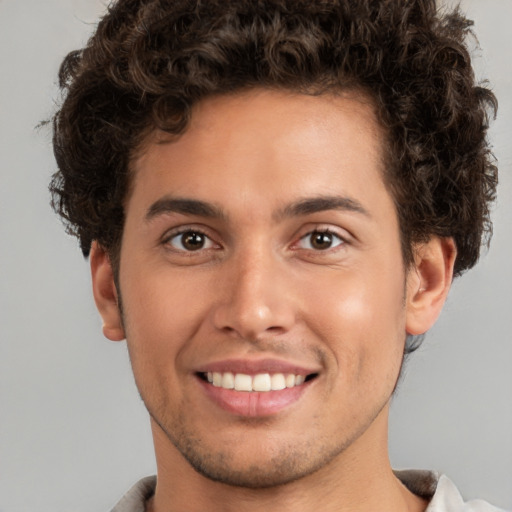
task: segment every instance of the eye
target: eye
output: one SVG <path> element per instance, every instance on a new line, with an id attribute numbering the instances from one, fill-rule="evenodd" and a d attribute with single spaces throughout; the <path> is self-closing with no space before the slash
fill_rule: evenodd
<path id="1" fill-rule="evenodd" d="M 188 230 L 177 234 L 170 237 L 166 242 L 168 244 L 176 250 L 189 252 L 198 251 L 202 249 L 210 249 L 216 246 L 214 242 L 205 234 L 199 231 Z"/>
<path id="2" fill-rule="evenodd" d="M 334 248 L 345 243 L 341 237 L 329 231 L 314 231 L 309 233 L 300 239 L 298 244 L 300 248 L 310 250 L 321 251 Z"/>

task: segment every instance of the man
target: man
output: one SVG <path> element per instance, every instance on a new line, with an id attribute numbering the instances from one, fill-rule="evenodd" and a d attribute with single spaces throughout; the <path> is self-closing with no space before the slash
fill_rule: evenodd
<path id="1" fill-rule="evenodd" d="M 476 85 L 464 40 L 470 24 L 458 13 L 439 17 L 433 0 L 329 1 L 266 0 L 208 1 L 121 0 L 113 4 L 85 49 L 67 56 L 59 75 L 67 96 L 55 118 L 54 145 L 59 170 L 51 184 L 55 206 L 90 257 L 94 295 L 107 339 L 126 339 L 137 386 L 150 415 L 159 477 L 143 480 L 115 507 L 114 511 L 279 510 L 497 510 L 481 502 L 465 504 L 449 479 L 422 472 L 393 473 L 387 451 L 388 408 L 406 352 L 412 351 L 440 313 L 454 276 L 473 266 L 490 229 L 489 206 L 494 198 L 497 177 L 486 139 L 487 119 L 496 102 L 489 89 Z"/>

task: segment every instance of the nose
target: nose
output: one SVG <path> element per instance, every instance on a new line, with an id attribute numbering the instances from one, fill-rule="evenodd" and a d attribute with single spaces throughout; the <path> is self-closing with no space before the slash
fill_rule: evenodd
<path id="1" fill-rule="evenodd" d="M 223 276 L 223 282 L 219 283 L 219 299 L 215 306 L 213 313 L 213 321 L 216 329 L 250 341 L 256 341 L 265 336 L 282 334 L 290 330 L 296 319 L 293 292 L 286 280 L 283 262 L 264 251 L 254 251 L 238 256 L 225 265 Z"/>

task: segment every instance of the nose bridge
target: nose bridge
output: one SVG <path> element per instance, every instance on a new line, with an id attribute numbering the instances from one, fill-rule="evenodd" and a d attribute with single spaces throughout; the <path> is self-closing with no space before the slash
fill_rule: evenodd
<path id="1" fill-rule="evenodd" d="M 225 331 L 235 332 L 241 337 L 248 339 L 255 339 L 266 333 L 282 333 L 289 329 L 295 316 L 292 304 L 287 300 L 285 286 L 282 261 L 272 250 L 268 244 L 252 245 L 241 250 L 226 264 L 225 272 L 226 278 L 224 284 L 219 284 L 224 288 L 221 299 L 214 314 L 216 327 Z"/>

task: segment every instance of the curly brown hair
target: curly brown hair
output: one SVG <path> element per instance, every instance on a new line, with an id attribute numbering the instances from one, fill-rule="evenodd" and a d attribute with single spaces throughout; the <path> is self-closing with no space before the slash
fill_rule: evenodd
<path id="1" fill-rule="evenodd" d="M 50 182 L 53 208 L 64 218 L 69 232 L 77 236 L 86 256 L 94 239 L 108 251 L 115 264 L 118 258 L 124 220 L 123 203 L 130 186 L 130 161 L 149 133 L 158 128 L 177 135 L 186 130 L 193 105 L 210 95 L 230 93 L 253 87 L 277 88 L 311 94 L 357 88 L 373 98 L 379 120 L 387 134 L 386 179 L 398 210 L 405 263 L 411 263 L 414 243 L 436 236 L 453 237 L 457 248 L 455 276 L 476 264 L 482 242 L 488 242 L 492 230 L 488 211 L 496 193 L 497 171 L 486 137 L 489 115 L 496 112 L 496 100 L 489 88 L 476 84 L 466 43 L 472 24 L 458 10 L 442 14 L 431 0 L 120 0 L 112 4 L 85 48 L 70 53 L 62 63 L 59 76 L 65 100 L 54 118 L 54 150 L 59 170 Z"/>

